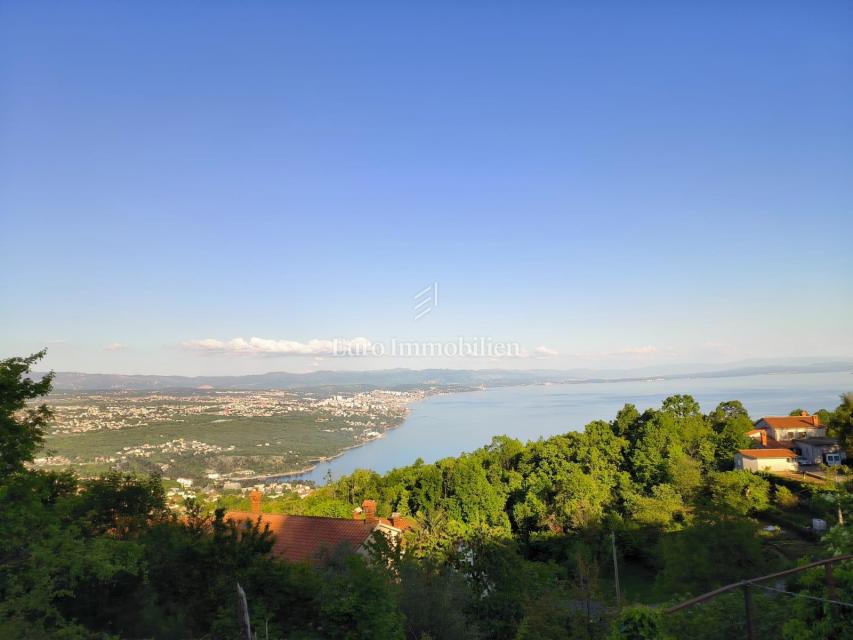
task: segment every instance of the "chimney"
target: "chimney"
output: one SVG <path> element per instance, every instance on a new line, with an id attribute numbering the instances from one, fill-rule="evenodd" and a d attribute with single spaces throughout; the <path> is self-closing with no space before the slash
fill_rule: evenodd
<path id="1" fill-rule="evenodd" d="M 366 522 L 374 522 L 377 520 L 376 509 L 376 500 L 364 500 L 362 504 L 362 508 Z"/>
<path id="2" fill-rule="evenodd" d="M 261 493 L 257 489 L 253 489 L 250 494 L 251 512 L 253 516 L 259 516 L 261 513 Z"/>
<path id="3" fill-rule="evenodd" d="M 400 513 L 395 511 L 391 515 L 389 520 L 391 525 L 391 526 L 399 528 L 400 521 L 401 517 Z"/>
<path id="4" fill-rule="evenodd" d="M 762 448 L 767 448 L 767 434 L 766 430 L 761 430 L 760 434 L 761 444 Z"/>
<path id="5" fill-rule="evenodd" d="M 354 520 L 362 520 L 363 518 L 363 509 L 360 507 L 355 507 L 357 508 L 353 509 L 352 515 Z"/>
<path id="6" fill-rule="evenodd" d="M 816 427 L 820 426 L 820 419 L 818 415 L 813 415 L 811 416 L 812 420 L 812 424 Z"/>

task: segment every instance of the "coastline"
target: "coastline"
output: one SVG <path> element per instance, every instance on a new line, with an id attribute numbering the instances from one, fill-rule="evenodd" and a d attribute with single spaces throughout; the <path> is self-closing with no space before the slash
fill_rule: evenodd
<path id="1" fill-rule="evenodd" d="M 397 429 L 403 426 L 411 413 L 411 406 L 415 404 L 436 396 L 476 391 L 485 391 L 485 387 L 449 390 L 443 389 L 432 393 L 426 392 L 423 397 L 407 401 L 403 416 L 388 426 L 384 428 L 380 436 L 361 442 L 357 442 L 343 448 L 335 454 L 310 461 L 309 466 L 296 470 L 254 475 L 250 477 L 234 478 L 236 477 L 227 478 L 228 481 L 244 483 L 251 482 L 268 484 L 280 479 L 283 482 L 290 482 L 315 471 L 319 465 L 330 462 L 341 457 L 349 451 L 360 448 L 382 439 L 386 433 Z M 306 483 L 315 481 L 306 479 Z"/>
<path id="2" fill-rule="evenodd" d="M 326 463 L 334 478 L 351 473 L 356 468 L 374 469 L 378 474 L 421 458 L 428 461 L 473 450 L 488 443 L 496 433 L 525 441 L 581 429 L 583 425 L 602 416 L 613 416 L 627 401 L 645 407 L 657 406 L 668 394 L 683 393 L 693 394 L 706 410 L 729 397 L 742 397 L 749 410 L 759 415 L 770 415 L 802 405 L 815 410 L 835 405 L 837 393 L 828 391 L 836 387 L 839 393 L 848 386 L 849 371 L 839 372 L 796 372 L 789 374 L 793 379 L 770 372 L 751 373 L 738 376 L 691 377 L 683 376 L 637 378 L 614 383 L 613 391 L 597 381 L 489 386 L 485 388 L 467 388 L 463 390 L 491 392 L 501 389 L 531 389 L 527 412 L 540 411 L 534 418 L 522 416 L 510 424 L 502 422 L 504 413 L 486 408 L 485 419 L 466 422 L 464 428 L 455 417 L 461 409 L 453 409 L 454 413 L 438 408 L 439 421 L 431 415 L 430 438 L 417 433 L 395 437 L 393 444 L 380 442 L 374 452 L 356 454 L 346 461 L 337 461 L 345 454 L 373 441 L 363 442 L 341 451 L 338 455 L 314 462 L 309 469 L 295 473 L 271 474 L 285 481 L 305 481 L 322 487 Z M 533 389 L 551 387 L 554 394 L 545 404 Z M 556 413 L 551 409 L 553 400 L 565 395 L 569 397 Z M 568 391 L 587 384 L 591 388 L 602 388 L 601 392 Z M 499 407 L 505 394 L 474 403 L 489 405 L 497 398 Z M 440 395 L 456 394 L 464 389 L 444 391 Z M 447 446 L 441 443 L 451 441 L 460 445 Z M 536 423 L 536 428 L 519 426 Z M 411 419 L 408 411 L 404 423 Z"/>

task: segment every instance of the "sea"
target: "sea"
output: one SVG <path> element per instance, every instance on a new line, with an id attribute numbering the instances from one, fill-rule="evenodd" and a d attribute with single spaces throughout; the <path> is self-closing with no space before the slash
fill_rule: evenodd
<path id="1" fill-rule="evenodd" d="M 506 435 L 525 442 L 558 434 L 582 430 L 585 424 L 597 419 L 611 420 L 623 405 L 631 402 L 640 410 L 660 407 L 663 399 L 674 394 L 690 394 L 699 402 L 704 412 L 712 411 L 721 401 L 741 400 L 753 419 L 766 415 L 787 415 L 791 410 L 801 408 L 811 412 L 838 407 L 841 393 L 853 391 L 853 372 L 770 374 L 711 378 L 658 378 L 639 381 L 616 381 L 501 387 L 432 396 L 412 405 L 410 414 L 400 426 L 385 433 L 383 437 L 346 451 L 338 457 L 319 464 L 309 473 L 270 480 L 311 481 L 323 485 L 329 474 L 335 479 L 361 468 L 381 473 L 422 460 L 426 463 L 472 451 L 490 443 L 495 435 Z"/>

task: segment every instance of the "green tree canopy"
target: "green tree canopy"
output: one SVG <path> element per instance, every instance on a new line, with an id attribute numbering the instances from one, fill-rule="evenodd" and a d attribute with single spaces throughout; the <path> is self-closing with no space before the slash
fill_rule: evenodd
<path id="1" fill-rule="evenodd" d="M 44 357 L 46 351 L 43 350 L 27 357 L 15 357 L 0 361 L 0 480 L 24 469 L 24 464 L 32 460 L 36 452 L 43 443 L 44 428 L 52 415 L 45 403 L 35 407 L 28 406 L 28 401 L 46 395 L 51 389 L 53 373 L 49 373 L 39 381 L 32 380 L 28 375 L 33 365 Z"/>

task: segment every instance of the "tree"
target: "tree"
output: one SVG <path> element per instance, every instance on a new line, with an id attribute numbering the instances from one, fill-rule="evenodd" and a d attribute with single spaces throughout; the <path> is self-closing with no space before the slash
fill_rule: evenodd
<path id="1" fill-rule="evenodd" d="M 650 496 L 632 495 L 626 497 L 626 509 L 633 522 L 645 526 L 664 528 L 669 527 L 676 520 L 683 520 L 687 509 L 680 494 L 670 485 L 664 484 L 653 487 Z"/>
<path id="2" fill-rule="evenodd" d="M 712 425 L 717 432 L 721 431 L 723 426 L 733 420 L 740 418 L 750 419 L 747 411 L 741 402 L 736 400 L 720 402 L 713 412 L 709 415 Z"/>
<path id="3" fill-rule="evenodd" d="M 82 482 L 84 489 L 74 502 L 73 513 L 79 521 L 84 522 L 89 533 L 97 535 L 108 533 L 114 537 L 126 537 L 136 535 L 148 528 L 149 524 L 166 518 L 169 512 L 166 506 L 165 494 L 160 476 L 141 477 L 112 471 L 97 478 Z"/>
<path id="4" fill-rule="evenodd" d="M 699 461 L 683 453 L 682 455 L 669 460 L 669 475 L 673 486 L 681 495 L 688 499 L 692 498 L 696 495 L 703 484 L 702 469 Z"/>
<path id="5" fill-rule="evenodd" d="M 659 609 L 638 605 L 626 609 L 621 612 L 615 621 L 610 636 L 610 640 L 665 640 L 670 637 L 664 631 L 664 625 L 663 614 Z"/>
<path id="6" fill-rule="evenodd" d="M 748 520 L 729 517 L 709 517 L 699 519 L 691 526 L 683 530 L 667 534 L 661 539 L 660 548 L 663 570 L 658 576 L 664 586 L 672 592 L 699 594 L 718 586 L 760 574 L 766 562 L 756 524 Z"/>
<path id="7" fill-rule="evenodd" d="M 638 421 L 640 417 L 640 415 L 634 404 L 627 403 L 618 411 L 615 419 L 611 424 L 613 432 L 618 436 L 624 437 L 628 437 Z"/>
<path id="8" fill-rule="evenodd" d="M 831 416 L 829 424 L 829 432 L 838 437 L 845 446 L 850 446 L 853 435 L 853 392 L 849 392 L 841 395 L 841 403 Z"/>
<path id="9" fill-rule="evenodd" d="M 749 448 L 752 442 L 751 438 L 747 434 L 753 427 L 751 420 L 745 414 L 735 414 L 721 420 L 712 418 L 716 439 L 716 456 L 718 468 L 731 468 L 736 450 Z"/>
<path id="10" fill-rule="evenodd" d="M 685 394 L 677 394 L 667 398 L 663 401 L 661 411 L 672 415 L 678 418 L 698 417 L 702 416 L 700 405 L 691 395 Z"/>
<path id="11" fill-rule="evenodd" d="M 371 566 L 358 555 L 348 554 L 332 557 L 324 569 L 320 597 L 320 621 L 326 637 L 348 640 L 365 640 L 378 637 L 404 640 L 403 617 L 398 608 L 396 595 L 386 567 Z"/>
<path id="12" fill-rule="evenodd" d="M 710 488 L 713 502 L 723 513 L 742 515 L 766 509 L 769 504 L 769 482 L 754 473 L 744 470 L 734 470 L 713 474 L 710 478 Z"/>
<path id="13" fill-rule="evenodd" d="M 43 443 L 44 429 L 52 414 L 46 404 L 42 404 L 37 407 L 27 407 L 28 401 L 45 395 L 51 390 L 53 372 L 49 373 L 37 382 L 27 377 L 33 365 L 44 357 L 47 351 L 43 350 L 27 357 L 14 357 L 0 361 L 0 481 L 15 473 L 22 471 L 26 462 L 32 461 L 35 453 Z"/>
<path id="14" fill-rule="evenodd" d="M 466 640 L 479 637 L 478 629 L 465 617 L 465 611 L 474 606 L 474 595 L 461 575 L 445 563 L 429 559 L 421 561 L 407 555 L 401 555 L 395 566 L 399 578 L 400 608 L 405 617 L 406 637 L 418 639 L 427 637 L 451 640 Z"/>
<path id="15" fill-rule="evenodd" d="M 657 412 L 648 420 L 644 422 L 638 431 L 636 441 L 629 458 L 635 480 L 649 488 L 655 485 L 667 482 L 671 479 L 669 473 L 671 466 L 670 461 L 679 459 L 685 454 L 678 419 L 671 413 Z"/>
<path id="16" fill-rule="evenodd" d="M 775 501 L 780 508 L 787 509 L 792 509 L 796 507 L 799 501 L 797 496 L 787 487 L 783 485 L 777 485 L 774 490 L 774 495 Z"/>

